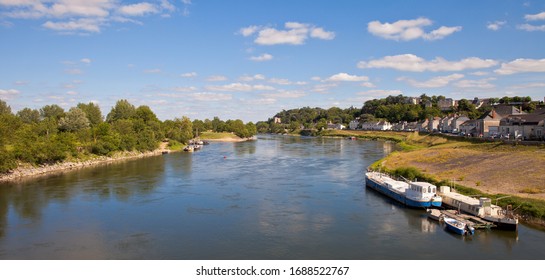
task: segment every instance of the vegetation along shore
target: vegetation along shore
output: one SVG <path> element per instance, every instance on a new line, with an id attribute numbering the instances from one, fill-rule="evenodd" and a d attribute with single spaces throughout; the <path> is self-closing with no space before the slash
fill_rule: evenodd
<path id="1" fill-rule="evenodd" d="M 222 141 L 242 141 L 256 135 L 256 127 L 252 122 L 244 123 L 240 120 L 230 120 L 224 121 L 215 116 L 212 120 L 192 120 L 184 116 L 170 120 L 161 121 L 149 107 L 144 105 L 136 107 L 126 100 L 119 100 L 104 118 L 98 105 L 91 103 L 80 103 L 67 111 L 55 104 L 45 106 L 39 109 L 24 108 L 14 114 L 6 101 L 0 100 L 0 181 L 12 180 L 20 178 L 120 160 L 161 154 L 166 150 L 181 150 L 192 138 L 205 136 L 211 140 Z"/>
<path id="2" fill-rule="evenodd" d="M 400 150 L 393 152 L 375 163 L 369 168 L 411 179 L 424 180 L 435 184 L 453 186 L 458 192 L 468 195 L 492 197 L 493 202 L 504 207 L 510 203 L 525 223 L 545 228 L 545 174 L 544 170 L 545 162 L 545 146 L 527 146 L 510 143 L 483 141 L 477 141 L 460 137 L 451 137 L 440 134 L 421 134 L 416 132 L 370 131 L 325 130 L 321 135 L 327 137 L 353 137 L 374 140 L 381 139 L 399 143 Z"/>

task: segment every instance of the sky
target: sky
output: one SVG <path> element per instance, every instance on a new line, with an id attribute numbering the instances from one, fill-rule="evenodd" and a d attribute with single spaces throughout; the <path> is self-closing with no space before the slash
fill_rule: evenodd
<path id="1" fill-rule="evenodd" d="M 105 116 L 119 99 L 126 99 L 135 106 L 148 105 L 161 120 L 188 117 L 192 119 L 240 119 L 246 122 L 266 121 L 280 111 L 304 107 L 362 107 L 366 100 L 401 94 L 406 96 L 437 95 L 460 99 L 512 96 L 529 96 L 534 100 L 545 100 L 545 0 L 394 1 L 242 0 L 0 0 L 0 97 L 16 112 L 26 107 L 37 109 L 56 103 L 67 110 L 79 103 L 96 102 Z"/>

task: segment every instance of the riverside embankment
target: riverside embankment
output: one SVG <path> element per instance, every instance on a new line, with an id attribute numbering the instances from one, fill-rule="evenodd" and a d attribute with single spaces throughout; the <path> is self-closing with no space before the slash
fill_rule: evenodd
<path id="1" fill-rule="evenodd" d="M 495 200 L 498 204 L 504 206 L 510 203 L 525 221 L 536 225 L 545 226 L 545 187 L 543 183 L 545 179 L 545 148 L 541 146 L 526 146 L 495 142 L 477 142 L 470 139 L 446 137 L 440 135 L 420 134 L 416 132 L 351 131 L 327 131 L 322 136 L 336 136 L 345 137 L 352 136 L 362 139 L 380 139 L 398 142 L 400 150 L 391 153 L 384 158 L 374 163 L 371 167 L 387 172 L 429 181 L 439 185 L 455 186 L 460 192 L 472 195 L 488 196 Z"/>

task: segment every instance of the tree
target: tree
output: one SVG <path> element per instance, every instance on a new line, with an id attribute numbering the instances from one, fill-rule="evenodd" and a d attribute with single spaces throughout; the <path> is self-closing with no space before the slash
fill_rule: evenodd
<path id="1" fill-rule="evenodd" d="M 89 121 L 84 111 L 76 107 L 72 107 L 65 115 L 65 117 L 62 117 L 59 121 L 59 129 L 62 131 L 76 132 L 85 128 L 89 128 Z"/>
<path id="2" fill-rule="evenodd" d="M 29 123 L 27 124 L 34 123 L 38 123 L 40 120 L 40 115 L 39 111 L 35 109 L 25 108 L 16 113 L 18 114 L 16 115 L 25 123 Z"/>
<path id="3" fill-rule="evenodd" d="M 7 105 L 7 103 L 3 100 L 0 99 L 0 115 L 11 114 L 12 114 L 11 107 Z"/>
<path id="4" fill-rule="evenodd" d="M 112 123 L 117 120 L 128 119 L 129 119 L 135 116 L 136 112 L 134 105 L 130 104 L 127 100 L 123 99 L 118 101 L 117 101 L 116 105 L 112 108 L 106 119 L 108 123 Z"/>
<path id="5" fill-rule="evenodd" d="M 149 124 L 151 122 L 159 122 L 159 120 L 153 111 L 151 110 L 149 106 L 143 105 L 138 107 L 135 111 L 135 118 L 143 120 L 145 124 Z"/>
<path id="6" fill-rule="evenodd" d="M 64 109 L 59 106 L 55 104 L 51 105 L 47 105 L 41 108 L 40 110 L 40 114 L 43 119 L 51 118 L 56 120 L 56 121 L 63 117 L 65 113 Z"/>
<path id="7" fill-rule="evenodd" d="M 79 103 L 77 106 L 77 108 L 81 109 L 86 115 L 89 121 L 89 126 L 94 127 L 103 122 L 103 118 L 100 107 L 96 104 L 92 102 L 87 103 L 89 104 Z"/>

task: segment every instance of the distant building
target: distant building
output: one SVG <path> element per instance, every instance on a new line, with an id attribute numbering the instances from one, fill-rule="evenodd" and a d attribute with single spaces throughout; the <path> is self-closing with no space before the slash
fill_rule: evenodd
<path id="1" fill-rule="evenodd" d="M 500 120 L 499 128 L 499 132 L 502 136 L 514 139 L 518 138 L 528 140 L 544 140 L 545 138 L 544 130 L 545 116 L 545 109 L 540 109 L 533 113 L 529 114 L 520 114 L 510 115 L 505 117 Z"/>
<path id="2" fill-rule="evenodd" d="M 332 129 L 341 130 L 346 129 L 346 126 L 345 126 L 341 124 L 334 124 L 330 122 L 327 125 L 327 129 Z"/>
<path id="3" fill-rule="evenodd" d="M 447 98 L 443 100 L 439 100 L 437 103 L 438 107 L 443 111 L 447 111 L 451 109 L 452 107 L 456 107 L 457 106 L 457 102 L 451 98 Z"/>
<path id="4" fill-rule="evenodd" d="M 277 124 L 281 124 L 282 123 L 281 118 L 277 117 L 274 117 L 274 123 Z"/>
<path id="5" fill-rule="evenodd" d="M 500 133 L 499 128 L 501 119 L 510 115 L 519 115 L 524 114 L 521 110 L 514 106 L 503 105 L 501 106 L 497 106 L 490 111 L 485 113 L 481 117 L 477 119 L 476 128 L 476 136 L 481 137 L 487 137 L 491 135 L 496 135 Z"/>
<path id="6" fill-rule="evenodd" d="M 355 118 L 357 119 L 353 120 L 349 123 L 349 129 L 354 130 L 358 129 L 360 126 L 360 118 Z"/>

